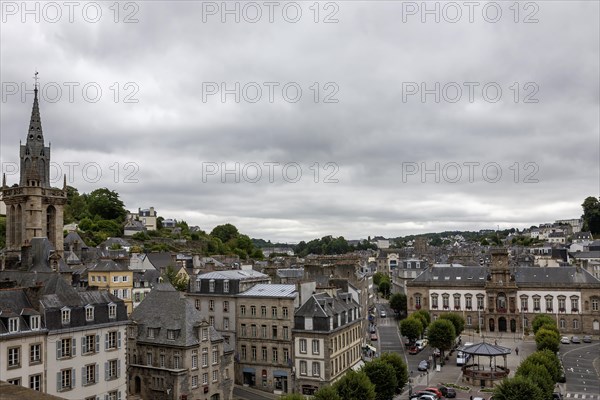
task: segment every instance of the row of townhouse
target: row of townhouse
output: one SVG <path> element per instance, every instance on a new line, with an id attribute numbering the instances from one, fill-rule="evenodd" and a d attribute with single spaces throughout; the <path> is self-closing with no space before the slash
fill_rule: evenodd
<path id="1" fill-rule="evenodd" d="M 125 347 L 124 343 L 125 329 L 128 322 L 126 308 L 124 302 L 105 291 L 78 291 L 72 287 L 57 273 L 4 272 L 0 276 L 3 280 L 3 287 L 0 291 L 0 380 L 68 399 L 103 400 L 117 400 L 126 398 Z"/>
<path id="2" fill-rule="evenodd" d="M 199 275 L 188 296 L 194 306 L 208 319 L 209 325 L 214 327 L 235 351 L 235 383 L 279 394 L 297 392 L 308 394 L 314 393 L 319 387 L 332 383 L 350 368 L 360 367 L 364 334 L 364 320 L 361 312 L 359 292 L 342 291 L 335 288 L 316 294 L 316 284 L 271 284 L 269 276 L 253 270 L 232 270 L 215 272 Z"/>

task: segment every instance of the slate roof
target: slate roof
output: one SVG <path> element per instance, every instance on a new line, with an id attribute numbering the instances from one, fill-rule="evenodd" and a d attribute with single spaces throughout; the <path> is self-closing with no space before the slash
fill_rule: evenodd
<path id="1" fill-rule="evenodd" d="M 154 253 L 146 253 L 148 259 L 155 269 L 159 270 L 164 267 L 165 268 L 170 265 L 174 265 L 171 254 L 170 252 L 160 252 Z"/>
<path id="2" fill-rule="evenodd" d="M 217 271 L 205 273 L 197 276 L 197 280 L 213 279 L 218 280 L 235 280 L 254 279 L 259 278 L 263 279 L 267 279 L 269 276 L 260 272 L 252 270 L 230 270 L 228 271 Z"/>
<path id="3" fill-rule="evenodd" d="M 40 315 L 40 313 L 33 308 L 23 289 L 20 288 L 16 289 L 8 289 L 0 290 L 0 334 L 4 334 L 8 333 L 7 318 L 19 317 L 19 332 L 26 332 L 30 331 L 29 324 L 29 319 L 22 318 L 23 316 L 36 315 Z M 44 329 L 44 323 L 40 320 L 41 327 L 39 328 Z"/>
<path id="4" fill-rule="evenodd" d="M 353 302 L 351 295 L 347 293 L 343 293 L 336 297 L 332 297 L 327 293 L 319 293 L 311 296 L 294 314 L 296 316 L 316 318 L 314 317 L 332 317 L 344 311 L 348 311 L 359 306 L 354 300 Z M 342 301 L 348 297 L 350 301 L 349 303 Z"/>
<path id="5" fill-rule="evenodd" d="M 63 243 L 66 245 L 75 244 L 73 243 L 78 242 L 81 244 L 81 248 L 88 248 L 88 247 L 85 242 L 80 236 L 77 232 L 71 232 L 64 238 Z"/>
<path id="6" fill-rule="evenodd" d="M 186 347 L 196 345 L 200 342 L 195 329 L 207 320 L 194 306 L 190 300 L 186 298 L 184 294 L 175 290 L 170 283 L 159 283 L 134 310 L 129 318 L 138 324 L 138 340 L 144 342 L 163 345 L 181 346 Z M 210 341 L 217 341 L 224 339 L 212 326 L 208 326 Z M 147 328 L 160 328 L 158 333 L 153 339 L 147 336 Z M 167 330 L 178 330 L 180 334 L 174 339 L 167 339 Z"/>
<path id="7" fill-rule="evenodd" d="M 302 278 L 304 274 L 304 269 L 302 268 L 280 268 L 282 269 L 277 269 L 276 273 L 278 277 L 283 278 Z"/>
<path id="8" fill-rule="evenodd" d="M 484 342 L 478 343 L 468 346 L 463 346 L 460 350 L 468 354 L 484 356 L 499 356 L 511 353 L 511 349 L 506 347 L 494 345 Z"/>
<path id="9" fill-rule="evenodd" d="M 556 283 L 554 284 L 600 284 L 600 281 L 583 268 L 571 267 L 519 267 L 517 269 L 515 279 L 518 285 L 534 284 L 541 285 Z"/>
<path id="10" fill-rule="evenodd" d="M 600 251 L 581 251 L 579 252 L 572 252 L 571 251 L 570 256 L 574 258 L 596 258 L 600 259 Z"/>
<path id="11" fill-rule="evenodd" d="M 256 284 L 251 288 L 239 294 L 238 296 L 249 297 L 265 297 L 288 298 L 296 298 L 298 294 L 296 291 L 296 286 L 292 284 Z"/>
<path id="12" fill-rule="evenodd" d="M 121 265 L 110 259 L 104 259 L 99 261 L 89 268 L 89 271 L 98 272 L 103 272 L 122 271 L 126 271 L 130 270 L 125 266 Z"/>

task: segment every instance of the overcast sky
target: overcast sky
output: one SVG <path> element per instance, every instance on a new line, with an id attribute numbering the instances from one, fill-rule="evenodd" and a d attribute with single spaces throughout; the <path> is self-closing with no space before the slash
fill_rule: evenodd
<path id="1" fill-rule="evenodd" d="M 62 173 L 83 193 L 103 186 L 118 192 L 129 210 L 154 206 L 162 217 L 181 219 L 208 231 L 218 224 L 231 223 L 252 237 L 293 242 L 331 234 L 352 239 L 381 235 L 389 237 L 446 230 L 473 230 L 529 226 L 558 219 L 580 217 L 583 199 L 600 193 L 600 158 L 599 5 L 598 1 L 476 2 L 426 2 L 381 1 L 281 2 L 223 2 L 153 1 L 79 3 L 71 8 L 66 3 L 27 3 L 3 1 L 0 42 L 1 108 L 1 163 L 9 184 L 18 182 L 19 141 L 26 138 L 33 97 L 34 71 L 39 70 L 41 116 L 46 143 L 51 142 L 54 186 L 62 186 Z"/>

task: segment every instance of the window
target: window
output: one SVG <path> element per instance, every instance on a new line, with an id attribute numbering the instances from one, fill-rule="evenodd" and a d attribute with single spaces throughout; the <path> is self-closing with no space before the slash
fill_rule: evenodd
<path id="1" fill-rule="evenodd" d="M 466 325 L 470 327 L 471 325 L 472 327 L 472 318 L 471 316 L 467 316 L 466 323 Z"/>
<path id="2" fill-rule="evenodd" d="M 438 297 L 440 297 L 436 294 L 432 294 L 431 297 L 431 307 L 435 309 L 438 308 Z"/>
<path id="3" fill-rule="evenodd" d="M 31 344 L 30 347 L 30 359 L 29 361 L 30 365 L 33 364 L 40 363 L 42 362 L 41 353 L 41 344 Z"/>
<path id="4" fill-rule="evenodd" d="M 533 301 L 534 311 L 539 311 L 540 309 L 540 296 L 533 296 Z"/>
<path id="5" fill-rule="evenodd" d="M 36 391 L 41 391 L 41 374 L 37 374 L 29 377 L 29 388 Z"/>
<path id="6" fill-rule="evenodd" d="M 283 339 L 285 340 L 289 339 L 289 330 L 287 326 L 284 326 L 283 329 Z"/>
<path id="7" fill-rule="evenodd" d="M 120 393 L 117 391 L 110 391 L 112 392 L 108 392 L 108 400 L 116 400 L 120 399 Z"/>
<path id="8" fill-rule="evenodd" d="M 166 356 L 164 354 L 160 354 L 159 357 L 159 367 L 164 368 L 165 368 L 166 364 Z"/>
<path id="9" fill-rule="evenodd" d="M 146 365 L 151 366 L 153 365 L 153 356 L 152 352 L 147 352 L 146 357 Z"/>
<path id="10" fill-rule="evenodd" d="M 247 350 L 246 345 L 242 345 L 241 348 L 241 359 L 244 360 L 247 358 Z"/>
<path id="11" fill-rule="evenodd" d="M 195 302 L 195 307 L 197 310 L 201 310 L 201 303 L 200 299 L 196 299 Z"/>
<path id="12" fill-rule="evenodd" d="M 207 385 L 208 383 L 208 373 L 203 373 L 202 378 L 202 383 L 203 385 Z"/>
<path id="13" fill-rule="evenodd" d="M 107 277 L 105 276 L 101 277 L 103 278 L 103 282 L 107 282 Z"/>
<path id="14" fill-rule="evenodd" d="M 320 350 L 319 341 L 320 340 L 314 339 L 312 341 L 312 353 L 315 354 L 319 354 Z"/>
<path id="15" fill-rule="evenodd" d="M 122 298 L 125 299 L 129 299 L 129 289 L 123 289 L 122 292 Z"/>
<path id="16" fill-rule="evenodd" d="M 579 299 L 577 296 L 573 296 L 572 298 L 571 296 L 571 311 L 573 312 L 577 312 L 579 309 Z"/>
<path id="17" fill-rule="evenodd" d="M 192 369 L 194 369 L 198 368 L 198 359 L 197 350 L 193 350 L 192 353 L 191 364 L 192 362 Z"/>
<path id="18" fill-rule="evenodd" d="M 58 391 L 70 389 L 74 386 L 74 370 L 70 369 L 64 369 L 57 373 L 58 374 L 58 378 L 57 387 Z"/>
<path id="19" fill-rule="evenodd" d="M 256 361 L 257 357 L 257 350 L 256 346 L 252 346 L 251 349 L 251 359 L 252 361 Z"/>
<path id="20" fill-rule="evenodd" d="M 214 370 L 212 373 L 212 382 L 217 382 L 218 380 L 218 370 Z"/>
<path id="21" fill-rule="evenodd" d="M 223 291 L 224 293 L 228 293 L 229 291 L 229 280 L 224 280 L 223 283 Z"/>
<path id="22" fill-rule="evenodd" d="M 261 317 L 266 317 L 267 315 L 267 310 L 266 306 L 261 306 Z"/>
<path id="23" fill-rule="evenodd" d="M 108 306 L 108 310 L 109 318 L 114 319 L 112 318 L 116 318 L 117 314 L 117 308 L 116 304 L 109 304 Z"/>
<path id="24" fill-rule="evenodd" d="M 287 363 L 288 363 L 289 359 L 289 350 L 288 348 L 284 348 L 283 350 L 283 354 L 284 362 Z"/>
<path id="25" fill-rule="evenodd" d="M 117 283 L 121 280 L 119 279 L 120 277 L 118 276 L 113 276 L 113 283 Z"/>
<path id="26" fill-rule="evenodd" d="M 215 291 L 215 282 L 212 278 L 210 281 L 209 279 L 209 292 L 212 293 Z"/>
<path id="27" fill-rule="evenodd" d="M 449 294 L 446 293 L 442 295 L 443 299 L 443 307 L 444 309 L 448 309 L 449 307 Z"/>
<path id="28" fill-rule="evenodd" d="M 85 307 L 86 322 L 87 321 L 93 321 L 94 319 L 94 307 L 89 305 Z"/>
<path id="29" fill-rule="evenodd" d="M 453 295 L 454 301 L 454 308 L 456 309 L 460 309 L 460 305 L 461 295 L 459 294 L 455 294 Z"/>
<path id="30" fill-rule="evenodd" d="M 57 342 L 57 359 L 75 356 L 75 339 L 68 338 L 64 338 Z"/>
<path id="31" fill-rule="evenodd" d="M 422 299 L 420 294 L 416 294 L 415 297 L 415 304 L 417 309 L 420 309 L 421 307 L 421 299 Z"/>
<path id="32" fill-rule="evenodd" d="M 214 300 L 209 300 L 209 311 L 214 311 Z"/>
<path id="33" fill-rule="evenodd" d="M 305 339 L 300 339 L 299 342 L 300 348 L 300 352 L 302 353 L 306 353 L 307 351 L 307 340 Z"/>
<path id="34" fill-rule="evenodd" d="M 97 378 L 96 377 L 97 371 L 96 364 L 89 364 L 82 368 L 82 384 L 85 385 L 93 384 L 97 382 Z"/>
<path id="35" fill-rule="evenodd" d="M 592 311 L 599 311 L 600 309 L 600 299 L 595 297 L 591 299 Z"/>
<path id="36" fill-rule="evenodd" d="M 229 306 L 229 301 L 224 301 L 223 304 L 223 310 L 224 312 L 228 312 Z"/>
<path id="37" fill-rule="evenodd" d="M 552 312 L 553 310 L 553 296 L 547 295 L 549 296 L 545 296 L 545 301 L 546 311 L 548 312 Z"/>
<path id="38" fill-rule="evenodd" d="M 527 311 L 528 309 L 528 297 L 526 296 L 521 296 L 521 300 L 520 298 L 521 304 L 521 311 Z"/>
<path id="39" fill-rule="evenodd" d="M 173 367 L 174 369 L 178 369 L 181 368 L 181 358 L 179 354 L 175 354 L 173 358 Z"/>
<path id="40" fill-rule="evenodd" d="M 272 307 L 272 318 L 277 318 L 277 307 Z"/>
<path id="41" fill-rule="evenodd" d="M 262 353 L 261 351 L 262 355 L 262 361 L 265 361 L 266 363 L 268 356 L 267 351 L 267 347 L 262 347 Z"/>
<path id="42" fill-rule="evenodd" d="M 307 362 L 305 361 L 300 361 L 300 374 L 303 375 L 307 375 Z"/>
<path id="43" fill-rule="evenodd" d="M 115 349 L 120 348 L 121 337 L 121 333 L 116 331 L 110 331 L 112 332 L 108 332 L 105 336 L 105 349 L 107 350 L 111 350 Z"/>
<path id="44" fill-rule="evenodd" d="M 245 305 L 241 305 L 240 308 L 240 315 L 244 316 L 245 314 L 246 316 L 246 307 Z"/>
<path id="45" fill-rule="evenodd" d="M 113 295 L 117 297 L 121 298 L 120 294 L 120 290 L 118 289 L 113 289 Z"/>
<path id="46" fill-rule="evenodd" d="M 202 351 L 202 367 L 207 367 L 208 365 L 208 348 L 203 348 Z"/>
<path id="47" fill-rule="evenodd" d="M 105 380 L 110 380 L 118 378 L 120 374 L 120 360 L 116 359 L 112 360 L 109 360 L 109 361 L 105 363 Z"/>
<path id="48" fill-rule="evenodd" d="M 21 381 L 20 378 L 15 378 L 17 379 L 13 379 L 7 380 L 8 383 L 14 385 L 19 386 L 21 385 Z"/>
<path id="49" fill-rule="evenodd" d="M 215 323 L 215 319 L 214 316 L 210 316 L 209 319 L 209 325 L 214 327 Z"/>
<path id="50" fill-rule="evenodd" d="M 63 308 L 61 311 L 61 318 L 62 324 L 69 324 L 70 322 L 70 320 L 71 310 L 67 308 Z"/>
<path id="51" fill-rule="evenodd" d="M 203 328 L 202 331 L 202 341 L 207 341 L 208 339 L 208 330 L 207 328 Z"/>
<path id="52" fill-rule="evenodd" d="M 30 326 L 31 330 L 39 330 L 40 328 L 40 316 L 36 315 L 30 317 Z"/>
<path id="53" fill-rule="evenodd" d="M 198 386 L 198 375 L 193 375 L 191 381 L 192 388 L 197 388 Z"/>
<path id="54" fill-rule="evenodd" d="M 484 296 L 482 295 L 477 295 L 477 307 L 479 310 L 483 310 L 484 306 Z"/>
<path id="55" fill-rule="evenodd" d="M 472 309 L 472 295 L 465 295 L 465 305 L 468 310 Z"/>
<path id="56" fill-rule="evenodd" d="M 251 316 L 256 316 L 256 306 L 252 305 L 250 308 L 251 314 Z"/>
<path id="57" fill-rule="evenodd" d="M 251 331 L 252 337 L 257 337 L 257 329 L 256 325 L 252 324 L 251 327 Z M 266 327 L 267 326 L 263 325 L 263 337 L 266 337 Z"/>
<path id="58" fill-rule="evenodd" d="M 574 320 L 573 318 L 573 328 L 574 330 L 578 330 L 579 328 L 579 321 L 576 317 Z"/>
<path id="59" fill-rule="evenodd" d="M 282 307 L 282 313 L 284 318 L 288 318 L 289 314 L 288 307 Z"/>
<path id="60" fill-rule="evenodd" d="M 19 347 L 13 347 L 8 349 L 8 368 L 16 368 L 20 367 L 20 356 L 21 348 Z"/>
<path id="61" fill-rule="evenodd" d="M 224 317 L 223 320 L 223 330 L 229 330 L 229 319 L 228 317 Z"/>
<path id="62" fill-rule="evenodd" d="M 217 346 L 213 346 L 212 351 L 212 364 L 216 364 L 218 363 L 219 353 L 218 348 Z"/>
<path id="63" fill-rule="evenodd" d="M 93 335 L 87 335 L 82 338 L 82 354 L 86 354 L 93 353 L 98 351 L 97 347 L 99 340 L 99 335 L 95 335 L 91 334 Z"/>
<path id="64" fill-rule="evenodd" d="M 176 339 L 178 336 L 179 331 L 177 330 L 173 330 L 169 329 L 168 331 L 167 329 L 167 339 L 172 340 Z"/>
<path id="65" fill-rule="evenodd" d="M 278 330 L 277 326 L 273 325 L 272 328 L 272 337 L 273 339 L 277 339 L 278 335 Z"/>
<path id="66" fill-rule="evenodd" d="M 128 282 L 128 276 L 122 276 L 122 282 Z"/>
<path id="67" fill-rule="evenodd" d="M 312 372 L 313 376 L 320 376 L 320 364 L 317 362 L 313 362 L 312 365 Z"/>
<path id="68" fill-rule="evenodd" d="M 246 324 L 241 324 L 241 336 L 246 338 L 247 334 Z"/>
<path id="69" fill-rule="evenodd" d="M 278 363 L 278 349 L 275 347 L 273 347 L 272 350 L 272 360 L 274 363 Z"/>
<path id="70" fill-rule="evenodd" d="M 559 322 L 560 328 L 561 329 L 565 329 L 566 327 L 566 320 L 563 318 L 561 318 Z"/>
<path id="71" fill-rule="evenodd" d="M 9 318 L 8 323 L 9 321 L 9 333 L 18 332 L 19 330 L 19 318 L 17 317 L 12 317 L 14 318 Z"/>
<path id="72" fill-rule="evenodd" d="M 147 336 L 150 340 L 151 339 L 155 338 L 158 334 L 159 329 L 157 328 L 148 328 L 147 331 Z"/>

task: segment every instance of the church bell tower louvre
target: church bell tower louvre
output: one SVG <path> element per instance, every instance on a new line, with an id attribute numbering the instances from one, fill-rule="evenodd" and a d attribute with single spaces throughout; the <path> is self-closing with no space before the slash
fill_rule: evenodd
<path id="1" fill-rule="evenodd" d="M 39 107 L 38 94 L 37 71 L 35 77 L 34 100 L 25 144 L 20 144 L 20 179 L 18 185 L 8 186 L 4 174 L 1 187 L 2 199 L 6 206 L 6 256 L 11 257 L 19 256 L 23 246 L 29 246 L 33 238 L 40 237 L 46 237 L 53 245 L 58 255 L 63 256 L 63 208 L 67 201 L 66 180 L 62 189 L 50 187 L 50 146 L 45 146 Z"/>

